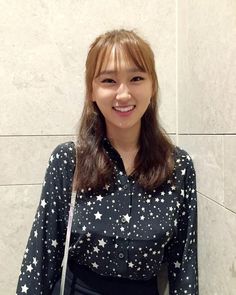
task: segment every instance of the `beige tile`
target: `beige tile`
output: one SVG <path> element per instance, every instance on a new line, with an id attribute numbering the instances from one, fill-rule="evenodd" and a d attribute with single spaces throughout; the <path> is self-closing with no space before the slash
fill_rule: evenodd
<path id="1" fill-rule="evenodd" d="M 199 257 L 200 288 L 200 294 L 209 295 L 232 295 L 236 294 L 236 230 L 235 232 L 236 224 L 236 215 L 213 201 L 199 194 L 198 196 L 199 212 Z"/>
<path id="2" fill-rule="evenodd" d="M 183 148 L 190 154 L 193 159 L 196 171 L 197 181 L 197 190 L 203 194 L 219 203 L 223 204 L 224 198 L 224 187 L 223 156 L 223 140 L 222 136 L 193 135 L 179 135 L 179 146 Z"/>
<path id="3" fill-rule="evenodd" d="M 179 133 L 230 133 L 235 132 L 236 120 L 235 112 L 236 106 L 236 86 L 235 82 L 236 72 L 236 42 L 232 42 L 236 39 L 236 2 L 228 0 L 220 0 L 210 1 L 201 0 L 197 1 L 179 1 L 179 30 L 178 35 L 179 39 L 178 56 L 178 80 L 179 90 L 178 94 L 179 128 Z"/>
<path id="4" fill-rule="evenodd" d="M 49 48 L 39 48 L 38 51 L 28 52 L 24 52 L 25 56 L 22 58 L 21 63 L 13 74 L 11 71 L 11 86 L 7 85 L 7 93 L 1 95 L 1 104 L 0 115 L 1 133 L 8 135 L 19 135 L 23 134 L 30 135 L 70 134 L 74 134 L 75 126 L 81 113 L 83 101 L 83 96 L 78 97 L 80 90 L 74 87 L 73 83 L 68 84 L 66 73 L 60 69 L 61 65 L 55 61 L 55 65 L 51 65 L 52 59 L 50 55 L 54 56 L 54 51 Z M 49 60 L 43 63 L 40 59 L 41 55 L 48 56 Z M 10 75 L 10 67 L 3 71 Z M 27 63 L 23 61 L 27 58 Z M 73 93 L 77 90 L 77 94 Z"/>
<path id="5" fill-rule="evenodd" d="M 1 238 L 0 243 L 0 266 L 1 270 L 0 287 L 0 294 L 15 294 L 16 286 L 24 252 L 38 203 L 40 198 L 41 186 L 7 186 L 9 187 L 0 186 L 0 196 L 1 200 L 0 215 L 0 234 Z"/>
<path id="6" fill-rule="evenodd" d="M 10 2 L 1 3 L 1 14 L 0 58 L 1 62 L 0 77 L 1 99 L 0 118 L 1 134 L 13 135 L 30 134 L 72 134 L 74 130 L 74 125 L 80 112 L 83 99 L 80 92 L 83 87 L 83 81 L 81 77 L 83 74 L 83 70 L 77 68 L 77 74 L 72 73 L 65 68 L 65 60 L 51 30 L 51 14 L 48 9 L 40 1 L 28 2 L 24 7 L 19 3 L 14 3 L 14 11 Z M 81 55 L 77 54 L 79 60 L 81 60 Z"/>
<path id="7" fill-rule="evenodd" d="M 236 213 L 236 180 L 235 182 L 236 176 L 236 136 L 224 136 L 224 196 L 225 194 L 224 205 L 228 208 Z"/>
<path id="8" fill-rule="evenodd" d="M 38 184 L 43 182 L 43 178 L 45 173 L 48 161 L 51 153 L 58 144 L 69 141 L 74 137 L 64 136 L 21 136 L 19 137 L 0 137 L 0 156 L 1 160 L 0 165 L 0 185 L 17 184 Z"/>
<path id="9" fill-rule="evenodd" d="M 166 128 L 168 132 L 175 132 L 175 48 L 175 4 L 172 0 L 160 1 L 151 0 L 146 3 L 140 1 L 134 6 L 132 2 L 123 5 L 121 1 L 114 1 L 108 2 L 104 0 L 98 1 L 92 0 L 82 4 L 78 0 L 72 3 L 51 1 L 38 1 L 30 2 L 23 8 L 21 4 L 16 4 L 12 13 L 11 3 L 6 2 L 1 5 L 1 25 L 3 25 L 3 33 L 0 37 L 0 58 L 2 62 L 0 71 L 1 101 L 3 106 L 0 110 L 0 123 L 3 134 L 9 135 L 34 134 L 46 135 L 51 134 L 72 134 L 78 117 L 80 117 L 84 96 L 84 66 L 89 45 L 97 35 L 111 29 L 123 27 L 137 30 L 151 43 L 156 54 L 157 68 L 161 91 L 161 100 L 160 113 Z M 158 30 L 158 34 L 153 34 L 153 27 Z M 104 15 L 101 23 L 100 15 Z M 139 23 L 142 17 L 142 24 Z M 115 11 L 115 15 L 110 11 Z"/>

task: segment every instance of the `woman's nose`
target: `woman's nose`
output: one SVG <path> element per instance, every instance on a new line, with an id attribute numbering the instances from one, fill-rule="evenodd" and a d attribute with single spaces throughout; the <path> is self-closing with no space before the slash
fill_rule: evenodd
<path id="1" fill-rule="evenodd" d="M 116 99 L 120 100 L 125 99 L 129 99 L 131 96 L 129 92 L 129 89 L 127 85 L 122 83 L 122 85 L 121 83 L 117 91 L 116 98 Z"/>

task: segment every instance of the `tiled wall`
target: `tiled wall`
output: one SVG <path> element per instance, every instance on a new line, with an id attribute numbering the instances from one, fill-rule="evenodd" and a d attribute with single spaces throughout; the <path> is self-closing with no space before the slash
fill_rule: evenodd
<path id="1" fill-rule="evenodd" d="M 228 0 L 198 0 L 196 1 L 179 1 L 178 10 L 178 94 L 178 143 L 188 151 L 193 157 L 197 172 L 199 211 L 199 259 L 200 295 L 232 295 L 236 294 L 236 170 L 236 45 L 236 2 Z"/>
<path id="2" fill-rule="evenodd" d="M 129 1 L 113 0 L 67 1 L 25 0 L 23 3 L 15 0 L 0 2 L 0 87 L 1 91 L 0 126 L 0 196 L 1 200 L 0 215 L 0 265 L 1 269 L 0 284 L 0 294 L 14 294 L 19 271 L 26 243 L 39 199 L 43 179 L 49 156 L 53 148 L 58 144 L 72 139 L 83 101 L 84 85 L 84 64 L 89 44 L 100 33 L 117 27 L 136 28 L 138 32 L 149 40 L 156 54 L 157 70 L 161 89 L 160 102 L 161 121 L 174 140 L 177 132 L 177 143 L 188 151 L 193 157 L 197 171 L 199 206 L 199 243 L 200 287 L 201 295 L 236 295 L 236 233 L 235 168 L 235 107 L 236 99 L 235 76 L 236 66 L 235 62 L 236 18 L 236 2 L 228 0 L 217 0 L 179 1 L 176 11 L 176 1 L 171 0 Z M 178 45 L 176 54 L 176 15 L 178 22 Z M 178 70 L 177 89 L 176 88 L 176 55 Z"/>

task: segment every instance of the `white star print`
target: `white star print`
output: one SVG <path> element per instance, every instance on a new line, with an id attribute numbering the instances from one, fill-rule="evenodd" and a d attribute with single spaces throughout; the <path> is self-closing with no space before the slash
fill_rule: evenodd
<path id="1" fill-rule="evenodd" d="M 99 244 L 99 246 L 100 246 L 104 247 L 106 243 L 103 238 L 100 240 L 98 240 Z"/>
<path id="2" fill-rule="evenodd" d="M 60 156 L 57 152 L 56 157 L 58 160 Z"/>
<path id="3" fill-rule="evenodd" d="M 82 231 L 86 231 L 86 226 L 83 226 L 82 229 Z"/>
<path id="4" fill-rule="evenodd" d="M 94 252 L 98 252 L 97 253 L 101 250 L 96 246 L 94 247 L 92 248 L 94 248 Z"/>
<path id="5" fill-rule="evenodd" d="M 97 201 L 102 201 L 103 197 L 100 195 L 98 196 L 97 197 Z"/>
<path id="6" fill-rule="evenodd" d="M 31 272 L 33 268 L 31 264 L 27 265 L 27 271 Z"/>
<path id="7" fill-rule="evenodd" d="M 106 191 L 107 190 L 109 189 L 109 185 L 107 183 L 105 186 Z"/>
<path id="8" fill-rule="evenodd" d="M 120 230 L 123 231 L 126 229 L 123 227 L 121 227 Z"/>
<path id="9" fill-rule="evenodd" d="M 182 169 L 184 170 L 181 170 L 181 175 L 185 175 L 186 169 Z"/>
<path id="10" fill-rule="evenodd" d="M 134 264 L 131 262 L 129 262 L 128 265 L 130 268 L 133 268 Z"/>
<path id="11" fill-rule="evenodd" d="M 58 244 L 57 240 L 55 239 L 56 240 L 52 240 L 52 246 L 54 246 L 56 248 Z"/>
<path id="12" fill-rule="evenodd" d="M 37 239 L 38 233 L 36 229 L 34 232 L 34 237 L 36 237 Z"/>
<path id="13" fill-rule="evenodd" d="M 36 257 L 33 257 L 33 263 L 36 267 L 38 260 L 37 262 Z"/>
<path id="14" fill-rule="evenodd" d="M 54 159 L 54 156 L 52 155 L 51 154 L 50 161 L 51 163 Z"/>
<path id="15" fill-rule="evenodd" d="M 175 263 L 174 261 L 175 267 L 176 268 L 180 268 L 180 264 L 181 265 L 177 260 Z"/>
<path id="16" fill-rule="evenodd" d="M 41 199 L 41 205 L 44 209 L 46 204 L 47 204 L 44 198 L 42 201 Z"/>
<path id="17" fill-rule="evenodd" d="M 87 203 L 88 207 L 89 206 L 92 204 L 89 200 Z"/>
<path id="18" fill-rule="evenodd" d="M 91 237 L 91 233 L 89 231 L 86 235 L 87 237 Z"/>
<path id="19" fill-rule="evenodd" d="M 146 217 L 142 215 L 140 218 L 142 220 L 146 219 L 144 218 Z"/>
<path id="20" fill-rule="evenodd" d="M 184 196 L 185 194 L 183 189 L 181 189 L 181 195 Z"/>
<path id="21" fill-rule="evenodd" d="M 92 264 L 92 265 L 94 268 L 98 268 L 99 265 L 95 262 L 93 263 Z"/>
<path id="22" fill-rule="evenodd" d="M 131 215 L 130 217 L 127 213 L 125 216 L 124 214 L 124 217 L 129 224 L 131 217 Z"/>
<path id="23" fill-rule="evenodd" d="M 101 214 L 97 211 L 96 215 L 95 213 L 94 216 L 95 214 L 95 219 L 100 219 L 101 221 L 101 218 L 102 214 Z"/>
<path id="24" fill-rule="evenodd" d="M 27 293 L 28 289 L 29 289 L 26 285 L 26 284 L 20 288 L 22 288 L 22 293 Z"/>

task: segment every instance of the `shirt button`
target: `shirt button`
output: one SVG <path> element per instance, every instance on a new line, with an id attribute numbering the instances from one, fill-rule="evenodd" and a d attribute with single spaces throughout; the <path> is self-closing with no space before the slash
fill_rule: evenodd
<path id="1" fill-rule="evenodd" d="M 129 188 L 128 187 L 128 185 L 126 184 L 122 187 L 125 189 Z"/>
<path id="2" fill-rule="evenodd" d="M 124 253 L 120 252 L 118 256 L 119 256 L 120 259 L 124 258 Z"/>
<path id="3" fill-rule="evenodd" d="M 126 218 L 124 216 L 121 218 L 121 222 L 124 223 L 126 222 Z"/>

